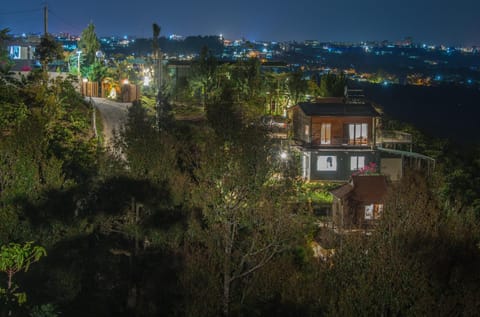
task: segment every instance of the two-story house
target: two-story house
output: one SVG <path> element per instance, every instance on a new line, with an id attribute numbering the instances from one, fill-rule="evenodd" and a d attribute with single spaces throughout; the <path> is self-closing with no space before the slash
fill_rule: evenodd
<path id="1" fill-rule="evenodd" d="M 289 109 L 292 122 L 292 137 L 297 144 L 302 156 L 302 176 L 308 180 L 320 180 L 343 181 L 348 180 L 353 173 L 372 162 L 378 163 L 378 155 L 375 149 L 377 121 L 380 115 L 370 103 L 346 103 L 343 98 L 325 98 L 322 102 L 308 103 L 301 103 Z"/>
<path id="2" fill-rule="evenodd" d="M 412 138 L 410 134 L 398 131 L 386 131 L 381 128 L 381 113 L 370 103 L 365 101 L 363 95 L 352 95 L 347 89 L 345 98 L 324 98 L 314 102 L 304 102 L 290 108 L 289 115 L 291 122 L 290 132 L 296 148 L 301 154 L 302 177 L 307 180 L 342 181 L 348 181 L 353 173 L 375 162 L 377 172 L 387 176 L 389 180 L 396 181 L 400 179 L 407 168 L 425 169 L 428 173 L 434 168 L 435 162 L 432 158 L 421 154 L 412 152 Z"/>

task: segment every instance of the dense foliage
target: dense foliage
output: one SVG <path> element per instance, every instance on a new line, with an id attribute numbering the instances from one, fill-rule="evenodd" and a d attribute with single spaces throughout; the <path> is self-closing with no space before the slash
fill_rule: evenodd
<path id="1" fill-rule="evenodd" d="M 124 129 L 119 132 L 111 149 L 102 148 L 91 127 L 91 108 L 77 93 L 69 80 L 48 80 L 42 72 L 18 82 L 2 79 L 0 83 L 0 244 L 2 251 L 21 250 L 27 259 L 40 260 L 26 272 L 15 275 L 15 282 L 27 296 L 26 302 L 0 311 L 4 314 L 14 311 L 20 316 L 161 316 L 416 316 L 475 316 L 480 308 L 480 281 L 479 172 L 478 149 L 470 155 L 459 153 L 441 142 L 419 142 L 424 151 L 438 159 L 435 175 L 411 173 L 392 188 L 381 220 L 373 234 L 329 236 L 336 253 L 326 261 L 314 257 L 310 244 L 315 237 L 328 235 L 317 226 L 310 209 L 312 200 L 329 201 L 296 178 L 294 159 L 283 163 L 259 120 L 264 83 L 256 60 L 250 60 L 234 66 L 221 66 L 205 50 L 195 66 L 196 76 L 206 114 L 206 120 L 175 121 L 168 106 L 159 117 L 138 102 L 129 107 Z M 294 99 L 305 93 L 308 85 L 295 73 L 287 87 Z M 0 289 L 8 289 L 7 258 L 0 254 Z M 30 253 L 32 245 L 43 245 Z"/>

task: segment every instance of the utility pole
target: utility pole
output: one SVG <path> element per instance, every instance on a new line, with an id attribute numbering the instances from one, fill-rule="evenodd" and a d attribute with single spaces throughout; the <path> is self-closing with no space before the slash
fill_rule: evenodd
<path id="1" fill-rule="evenodd" d="M 44 35 L 45 37 L 48 33 L 48 9 L 47 4 L 45 4 L 44 9 Z"/>
<path id="2" fill-rule="evenodd" d="M 163 84 L 163 80 L 162 76 L 163 68 L 162 70 L 163 66 L 162 60 L 163 58 L 163 54 L 160 48 L 158 50 L 158 64 L 159 62 L 158 69 L 158 74 L 159 88 L 161 91 Z"/>

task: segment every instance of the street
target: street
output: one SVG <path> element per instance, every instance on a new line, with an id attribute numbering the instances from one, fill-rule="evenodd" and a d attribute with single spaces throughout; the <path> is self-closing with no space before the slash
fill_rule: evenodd
<path id="1" fill-rule="evenodd" d="M 122 129 L 125 122 L 128 108 L 132 103 L 122 103 L 102 98 L 91 98 L 95 106 L 99 111 L 102 117 L 103 123 L 103 129 L 104 145 L 108 147 L 112 146 L 113 136 L 114 138 L 114 133 L 118 133 Z"/>

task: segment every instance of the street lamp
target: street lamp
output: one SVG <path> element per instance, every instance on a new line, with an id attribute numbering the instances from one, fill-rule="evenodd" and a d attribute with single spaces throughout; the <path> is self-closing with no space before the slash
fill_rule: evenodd
<path id="1" fill-rule="evenodd" d="M 77 55 L 77 66 L 78 80 L 80 91 L 81 89 L 81 70 L 80 72 L 81 64 L 81 57 L 82 51 L 80 50 L 78 50 L 76 51 Z"/>

